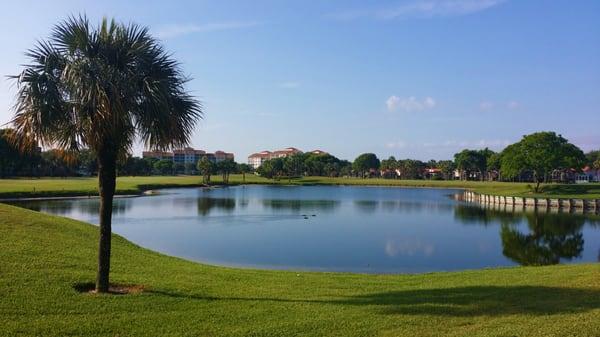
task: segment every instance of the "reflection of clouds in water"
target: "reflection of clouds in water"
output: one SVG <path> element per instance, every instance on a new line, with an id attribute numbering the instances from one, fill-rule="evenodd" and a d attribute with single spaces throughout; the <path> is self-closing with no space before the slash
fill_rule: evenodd
<path id="1" fill-rule="evenodd" d="M 388 240 L 385 245 L 385 251 L 387 256 L 394 257 L 398 255 L 409 256 L 413 256 L 419 254 L 426 256 L 432 256 L 435 251 L 435 248 L 433 244 L 423 242 L 418 239 L 413 240 L 404 240 L 400 241 Z"/>

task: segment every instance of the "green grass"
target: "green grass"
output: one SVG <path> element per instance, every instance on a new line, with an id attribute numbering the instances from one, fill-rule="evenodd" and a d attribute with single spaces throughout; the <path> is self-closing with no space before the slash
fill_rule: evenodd
<path id="1" fill-rule="evenodd" d="M 551 184 L 543 185 L 543 193 L 532 193 L 528 183 L 517 183 L 465 181 L 409 180 L 309 177 L 294 179 L 271 180 L 252 175 L 246 175 L 246 184 L 285 184 L 308 185 L 358 185 L 381 186 L 425 187 L 440 188 L 467 188 L 480 193 L 498 195 L 529 197 L 570 198 L 596 199 L 600 197 L 600 184 Z M 45 178 L 43 179 L 0 179 L 0 198 L 29 197 L 91 195 L 97 195 L 97 178 Z M 117 186 L 118 194 L 136 194 L 148 189 L 166 187 L 201 186 L 201 176 L 151 176 L 149 177 L 119 177 Z M 232 175 L 229 182 L 236 185 L 242 183 L 242 175 Z M 217 184 L 221 182 L 220 176 L 213 176 L 212 181 Z"/>
<path id="2" fill-rule="evenodd" d="M 141 285 L 145 290 L 140 293 L 124 295 L 94 295 L 77 291 L 94 281 L 98 230 L 92 225 L 0 204 L 0 335 L 7 336 L 261 336 L 597 336 L 600 329 L 600 264 L 563 265 L 546 267 L 521 267 L 460 272 L 413 275 L 372 275 L 248 270 L 209 266 L 162 255 L 137 246 L 118 236 L 113 238 L 112 281 L 120 284 Z"/>

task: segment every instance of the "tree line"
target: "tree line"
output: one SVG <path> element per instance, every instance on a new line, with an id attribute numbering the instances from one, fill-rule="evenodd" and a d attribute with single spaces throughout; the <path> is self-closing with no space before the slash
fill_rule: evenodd
<path id="1" fill-rule="evenodd" d="M 397 159 L 393 156 L 382 160 L 372 153 L 361 154 L 352 162 L 340 159 L 330 154 L 300 153 L 285 157 L 266 160 L 255 172 L 266 178 L 280 179 L 307 176 L 346 177 L 405 179 L 415 179 L 515 181 L 535 182 L 534 189 L 538 190 L 540 183 L 554 181 L 567 182 L 572 175 L 586 166 L 600 171 L 600 150 L 592 151 L 586 154 L 562 137 L 553 132 L 539 132 L 525 136 L 518 142 L 510 145 L 500 152 L 496 152 L 489 149 L 465 149 L 455 154 L 453 160 L 434 160 L 424 161 L 413 159 Z M 98 169 L 97 158 L 91 150 L 85 149 L 69 155 L 60 150 L 36 151 L 20 151 L 14 147 L 10 141 L 11 129 L 1 129 L 0 134 L 0 177 L 21 176 L 51 176 L 56 177 L 96 175 Z M 228 183 L 230 174 L 244 174 L 254 172 L 251 166 L 244 163 L 235 163 L 232 159 L 215 163 L 204 157 L 197 163 L 177 163 L 167 159 L 143 158 L 132 156 L 127 156 L 117 162 L 117 175 L 143 176 L 152 175 L 201 175 L 205 183 L 209 183 L 212 175 L 221 175 L 224 182 Z"/>

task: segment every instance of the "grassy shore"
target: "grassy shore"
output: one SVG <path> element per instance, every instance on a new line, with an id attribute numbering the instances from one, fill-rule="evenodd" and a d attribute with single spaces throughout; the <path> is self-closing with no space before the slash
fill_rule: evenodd
<path id="1" fill-rule="evenodd" d="M 497 195 L 532 197 L 600 199 L 600 184 L 544 184 L 542 193 L 532 193 L 528 183 L 517 183 L 466 181 L 410 180 L 313 177 L 306 177 L 290 180 L 286 179 L 278 180 L 267 179 L 253 175 L 246 175 L 245 184 L 285 184 L 308 185 L 357 185 L 380 186 L 424 187 L 441 188 L 466 188 L 481 193 Z M 0 179 L 0 198 L 60 196 L 84 196 L 97 194 L 97 178 L 45 178 L 43 179 Z M 151 176 L 149 177 L 118 177 L 117 194 L 137 194 L 147 189 L 170 187 L 201 186 L 201 176 Z M 243 182 L 241 175 L 231 175 L 230 184 L 239 184 Z M 213 176 L 212 181 L 217 184 L 222 183 L 221 176 Z"/>
<path id="2" fill-rule="evenodd" d="M 248 270 L 208 266 L 162 255 L 139 247 L 118 236 L 113 238 L 112 280 L 116 283 L 135 286 L 142 291 L 125 295 L 95 295 L 84 292 L 94 280 L 98 229 L 92 225 L 0 204 L 0 335 L 85 336 L 377 336 L 596 336 L 600 330 L 600 264 L 591 264 L 509 268 L 473 271 L 411 275 L 371 275 Z"/>

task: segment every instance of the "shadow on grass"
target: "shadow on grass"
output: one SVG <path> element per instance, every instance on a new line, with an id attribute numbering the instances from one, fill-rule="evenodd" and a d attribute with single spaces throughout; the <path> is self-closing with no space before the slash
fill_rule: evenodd
<path id="1" fill-rule="evenodd" d="M 529 286 L 476 286 L 441 289 L 433 289 L 398 291 L 368 294 L 338 299 L 305 299 L 283 298 L 253 297 L 225 297 L 196 295 L 168 291 L 147 289 L 146 293 L 163 296 L 194 300 L 219 301 L 235 301 L 307 303 L 353 306 L 368 306 L 383 314 L 426 315 L 451 316 L 498 316 L 516 314 L 547 315 L 567 313 L 578 313 L 600 308 L 600 290 Z"/>

